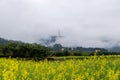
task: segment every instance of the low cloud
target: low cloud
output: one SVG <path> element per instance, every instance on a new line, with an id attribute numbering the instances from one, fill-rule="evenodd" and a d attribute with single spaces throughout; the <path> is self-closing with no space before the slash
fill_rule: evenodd
<path id="1" fill-rule="evenodd" d="M 54 0 L 0 0 L 0 36 L 8 39 L 19 40 L 27 42 L 37 42 L 41 39 L 47 38 L 54 35 L 58 35 L 58 33 L 59 29 L 61 34 L 65 37 L 55 41 L 62 44 L 65 46 L 76 46 L 95 47 L 108 47 L 112 45 L 110 44 L 115 44 L 120 41 L 119 35 L 120 29 L 120 4 L 119 6 L 120 1 L 118 0 L 88 0 L 90 1 L 84 0 L 62 0 L 58 1 Z"/>

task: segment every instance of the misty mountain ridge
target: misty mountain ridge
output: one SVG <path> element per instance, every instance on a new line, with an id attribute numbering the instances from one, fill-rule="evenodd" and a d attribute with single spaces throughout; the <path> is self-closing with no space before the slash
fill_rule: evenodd
<path id="1" fill-rule="evenodd" d="M 120 52 L 120 46 L 114 46 L 110 48 L 109 47 L 108 51 L 113 52 L 118 52 L 116 53 Z"/>
<path id="2" fill-rule="evenodd" d="M 100 48 L 94 47 L 96 48 L 88 47 L 90 48 L 80 47 L 76 46 L 76 50 L 78 48 L 80 48 L 81 51 L 81 49 L 84 50 L 88 50 L 89 52 L 89 49 L 94 49 L 92 50 L 97 49 L 106 49 L 110 52 L 120 52 L 120 46 L 118 45 L 116 45 L 110 48 Z M 21 43 L 21 41 L 10 40 L 6 39 L 0 37 L 0 44 L 5 44 L 13 42 Z M 71 47 L 67 47 L 67 48 L 71 48 L 72 49 Z M 75 48 L 75 47 L 74 46 L 74 48 Z"/>
<path id="3" fill-rule="evenodd" d="M 20 41 L 11 40 L 5 39 L 0 37 L 0 44 L 7 44 L 12 42 L 19 43 L 23 43 Z"/>

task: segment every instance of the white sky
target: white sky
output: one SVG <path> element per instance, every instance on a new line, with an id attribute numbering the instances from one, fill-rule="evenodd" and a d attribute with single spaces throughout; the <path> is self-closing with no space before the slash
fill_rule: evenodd
<path id="1" fill-rule="evenodd" d="M 117 43 L 120 39 L 120 0 L 0 0 L 0 36 L 4 38 L 16 40 L 19 40 L 27 42 L 35 42 L 42 38 L 47 37 L 53 35 L 57 35 L 57 34 L 60 29 L 61 34 L 65 37 L 57 41 L 66 46 L 75 46 L 96 47 L 108 47 Z"/>

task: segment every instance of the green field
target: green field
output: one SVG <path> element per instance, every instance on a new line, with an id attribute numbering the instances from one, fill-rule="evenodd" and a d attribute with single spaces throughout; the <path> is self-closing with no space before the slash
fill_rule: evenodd
<path id="1" fill-rule="evenodd" d="M 70 59 L 73 57 L 59 57 L 60 59 L 64 58 L 66 60 L 62 61 L 58 61 L 60 60 L 54 61 L 48 61 L 46 60 L 37 62 L 30 60 L 29 61 L 13 59 L 9 58 L 8 59 L 2 58 L 0 60 L 0 80 L 120 80 L 120 56 L 115 56 L 115 55 L 113 56 L 102 56 L 96 57 L 98 56 L 93 56 L 88 58 L 80 59 Z M 69 58 L 69 60 L 66 59 Z M 74 56 L 73 58 L 75 58 Z"/>

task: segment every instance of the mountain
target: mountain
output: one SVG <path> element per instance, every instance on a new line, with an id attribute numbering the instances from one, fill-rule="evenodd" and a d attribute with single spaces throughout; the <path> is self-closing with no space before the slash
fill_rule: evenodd
<path id="1" fill-rule="evenodd" d="M 21 41 L 20 41 L 8 40 L 0 37 L 0 44 L 5 44 L 13 42 L 21 43 Z"/>
<path id="2" fill-rule="evenodd" d="M 116 53 L 120 52 L 120 46 L 114 46 L 114 47 L 107 49 L 111 52 L 118 52 Z"/>
<path id="3" fill-rule="evenodd" d="M 101 51 L 106 52 L 107 50 L 103 48 L 91 48 L 77 47 L 72 48 L 68 47 L 64 47 L 60 44 L 56 44 L 55 46 L 54 44 L 53 50 L 60 50 L 64 48 L 64 50 L 74 51 L 78 50 L 82 51 L 93 52 L 96 50 L 100 50 Z M 0 37 L 0 44 L 5 44 L 13 42 L 22 43 L 21 41 L 17 41 L 5 39 Z M 120 52 L 120 46 L 117 46 L 113 47 L 109 49 L 108 50 L 108 51 L 113 52 Z"/>
<path id="4" fill-rule="evenodd" d="M 2 38 L 0 38 L 0 44 L 4 44 L 9 43 L 9 40 Z"/>
<path id="5" fill-rule="evenodd" d="M 96 52 L 94 51 L 98 50 L 102 52 L 108 52 L 108 50 L 103 48 L 91 48 L 79 47 L 64 47 L 60 44 L 56 44 L 51 48 L 54 50 L 58 50 L 58 51 L 62 50 L 73 51 L 79 51 L 92 52 Z"/>

